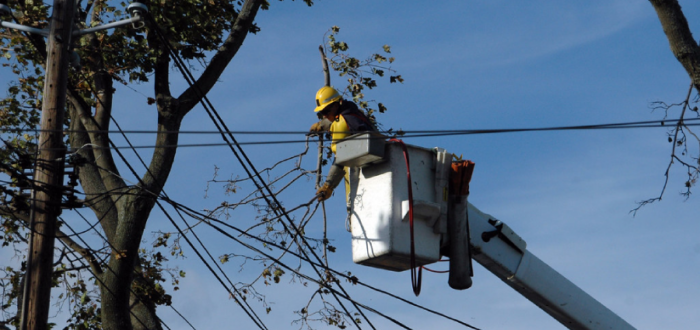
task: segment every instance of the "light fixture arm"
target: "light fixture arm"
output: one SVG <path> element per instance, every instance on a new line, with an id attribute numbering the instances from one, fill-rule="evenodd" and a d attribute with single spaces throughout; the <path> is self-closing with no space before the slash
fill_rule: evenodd
<path id="1" fill-rule="evenodd" d="M 143 16 L 135 16 L 128 19 L 124 19 L 119 21 L 110 23 L 95 27 L 91 28 L 76 30 L 73 31 L 73 36 L 80 36 L 93 33 L 104 30 L 120 27 L 125 25 L 132 24 L 143 21 Z"/>
<path id="2" fill-rule="evenodd" d="M 22 25 L 13 23 L 11 22 L 0 21 L 0 26 L 25 32 L 42 35 L 42 36 L 47 37 L 49 33 L 49 29 L 41 29 Z"/>
<path id="3" fill-rule="evenodd" d="M 130 24 L 137 29 L 141 28 L 145 26 L 144 17 L 148 10 L 144 4 L 136 2 L 133 2 L 126 8 L 132 17 L 128 19 L 124 19 L 116 22 L 110 23 L 95 27 L 84 29 L 77 29 L 72 32 L 72 36 L 79 36 L 119 27 Z M 0 21 L 0 26 L 34 34 L 38 34 L 47 37 L 49 34 L 49 29 L 41 29 L 17 24 L 10 22 Z M 0 3 L 0 16 L 11 15 L 11 9 L 6 5 Z"/>

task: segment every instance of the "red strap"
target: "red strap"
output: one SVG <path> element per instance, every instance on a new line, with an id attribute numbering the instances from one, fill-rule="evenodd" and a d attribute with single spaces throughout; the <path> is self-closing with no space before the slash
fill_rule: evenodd
<path id="1" fill-rule="evenodd" d="M 435 273 L 449 273 L 449 270 L 442 271 L 434 270 L 424 266 L 421 266 L 421 268 L 427 271 Z M 449 262 L 449 260 L 447 259 L 441 259 L 437 261 L 440 262 Z"/>
<path id="2" fill-rule="evenodd" d="M 407 148 L 401 139 L 390 139 L 389 141 L 398 143 L 402 146 L 407 172 L 408 195 L 409 207 L 409 215 L 410 237 L 410 256 L 411 278 L 412 287 L 413 291 L 416 296 L 420 295 L 422 280 L 422 267 L 416 267 L 414 232 L 413 202 L 411 178 L 410 173 L 409 158 Z"/>
<path id="3" fill-rule="evenodd" d="M 422 266 L 421 268 L 434 273 L 449 273 L 449 270 L 441 271 L 431 269 L 427 267 Z"/>

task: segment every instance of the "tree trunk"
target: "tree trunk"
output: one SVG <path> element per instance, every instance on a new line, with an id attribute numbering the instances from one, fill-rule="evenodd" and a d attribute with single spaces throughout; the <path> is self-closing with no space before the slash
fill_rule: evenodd
<path id="1" fill-rule="evenodd" d="M 162 330 L 161 324 L 156 314 L 156 303 L 143 294 L 139 294 L 139 292 L 155 292 L 156 290 L 151 286 L 154 285 L 142 276 L 143 272 L 140 258 L 137 258 L 135 265 L 135 270 L 132 288 L 135 288 L 130 297 L 131 315 L 131 323 L 134 330 Z"/>
<path id="2" fill-rule="evenodd" d="M 112 330 L 130 330 L 136 328 L 148 328 L 148 324 L 158 323 L 154 314 L 155 308 L 150 309 L 146 307 L 148 303 L 134 309 L 135 320 L 139 327 L 132 327 L 132 281 L 135 271 L 134 265 L 138 259 L 138 250 L 146 223 L 155 201 L 153 196 L 135 187 L 127 191 L 118 204 L 119 221 L 115 240 L 111 242 L 112 254 L 104 273 L 101 292 L 102 302 L 102 320 L 104 329 Z"/>
<path id="3" fill-rule="evenodd" d="M 656 11 L 663 29 L 669 41 L 670 47 L 675 56 L 685 69 L 689 76 L 696 90 L 700 93 L 700 47 L 693 37 L 687 21 L 677 0 L 649 0 Z"/>
<path id="4" fill-rule="evenodd" d="M 139 299 L 135 295 L 131 295 L 131 323 L 134 330 L 163 330 L 156 314 L 156 307 L 154 303 L 150 302 L 145 302 Z"/>
<path id="5" fill-rule="evenodd" d="M 171 64 L 167 51 L 152 32 L 147 37 L 150 47 L 162 50 L 156 60 L 154 71 L 155 96 L 158 113 L 158 133 L 152 158 L 146 171 L 137 186 L 127 186 L 121 177 L 114 162 L 107 133 L 112 105 L 112 77 L 104 72 L 100 58 L 93 59 L 91 65 L 95 65 L 96 111 L 94 117 L 86 101 L 76 94 L 69 94 L 73 108 L 71 114 L 71 147 L 80 148 L 79 154 L 88 161 L 80 170 L 81 185 L 87 196 L 92 196 L 85 202 L 97 216 L 109 242 L 112 253 L 101 277 L 102 325 L 105 330 L 162 329 L 156 313 L 156 303 L 151 297 L 145 298 L 133 293 L 132 286 L 135 280 L 142 286 L 151 285 L 136 271 L 140 268 L 138 250 L 149 215 L 170 174 L 177 149 L 168 147 L 178 144 L 180 126 L 183 119 L 212 87 L 235 55 L 251 29 L 262 0 L 245 0 L 228 36 L 196 83 L 197 87 L 190 87 L 177 98 L 172 96 L 169 89 Z"/>

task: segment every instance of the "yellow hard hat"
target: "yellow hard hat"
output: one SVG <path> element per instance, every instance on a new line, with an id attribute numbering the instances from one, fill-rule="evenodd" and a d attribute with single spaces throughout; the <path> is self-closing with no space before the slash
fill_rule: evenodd
<path id="1" fill-rule="evenodd" d="M 314 112 L 319 112 L 323 110 L 327 106 L 341 99 L 341 95 L 333 88 L 328 86 L 324 86 L 317 92 L 316 97 L 316 107 Z"/>

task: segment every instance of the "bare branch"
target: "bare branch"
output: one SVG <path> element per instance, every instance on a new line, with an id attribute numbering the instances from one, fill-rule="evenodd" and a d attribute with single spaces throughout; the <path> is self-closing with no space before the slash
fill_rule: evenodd
<path id="1" fill-rule="evenodd" d="M 663 187 L 659 196 L 655 198 L 648 199 L 638 203 L 638 206 L 629 212 L 635 215 L 640 208 L 646 205 L 662 200 L 664 194 L 667 187 L 670 175 L 670 170 L 675 160 L 681 161 L 676 154 L 676 148 L 679 144 L 678 136 L 682 133 L 683 128 L 687 127 L 684 123 L 684 118 L 686 111 L 689 108 L 690 98 L 695 84 L 691 83 L 685 99 L 682 103 L 683 107 L 678 121 L 674 129 L 674 136 L 671 142 L 673 144 L 669 163 L 664 175 L 665 179 Z M 688 164 L 682 163 L 686 166 Z"/>
<path id="2" fill-rule="evenodd" d="M 328 61 L 325 54 L 324 49 L 324 48 L 321 44 L 319 47 L 319 51 L 321 56 L 324 75 L 324 82 L 325 80 L 324 86 L 330 87 L 331 85 L 331 78 L 328 66 Z"/>
<path id="3" fill-rule="evenodd" d="M 202 96 L 207 94 L 217 81 L 225 68 L 238 51 L 250 30 L 258 11 L 263 1 L 261 0 L 246 0 L 241 9 L 234 23 L 231 31 L 227 38 L 217 52 L 212 58 L 208 66 L 194 85 L 186 90 L 178 99 L 181 105 L 181 112 L 183 115 L 188 112 L 201 100 Z"/>
<path id="4" fill-rule="evenodd" d="M 97 259 L 93 256 L 91 251 L 83 247 L 72 239 L 71 237 L 60 230 L 61 229 L 56 229 L 56 238 L 64 242 L 67 247 L 78 253 L 87 260 L 91 268 L 96 275 L 102 274 L 102 269 Z M 30 219 L 28 214 L 16 211 L 4 206 L 0 206 L 0 215 L 5 216 L 11 216 L 21 221 L 25 227 L 29 226 Z"/>

